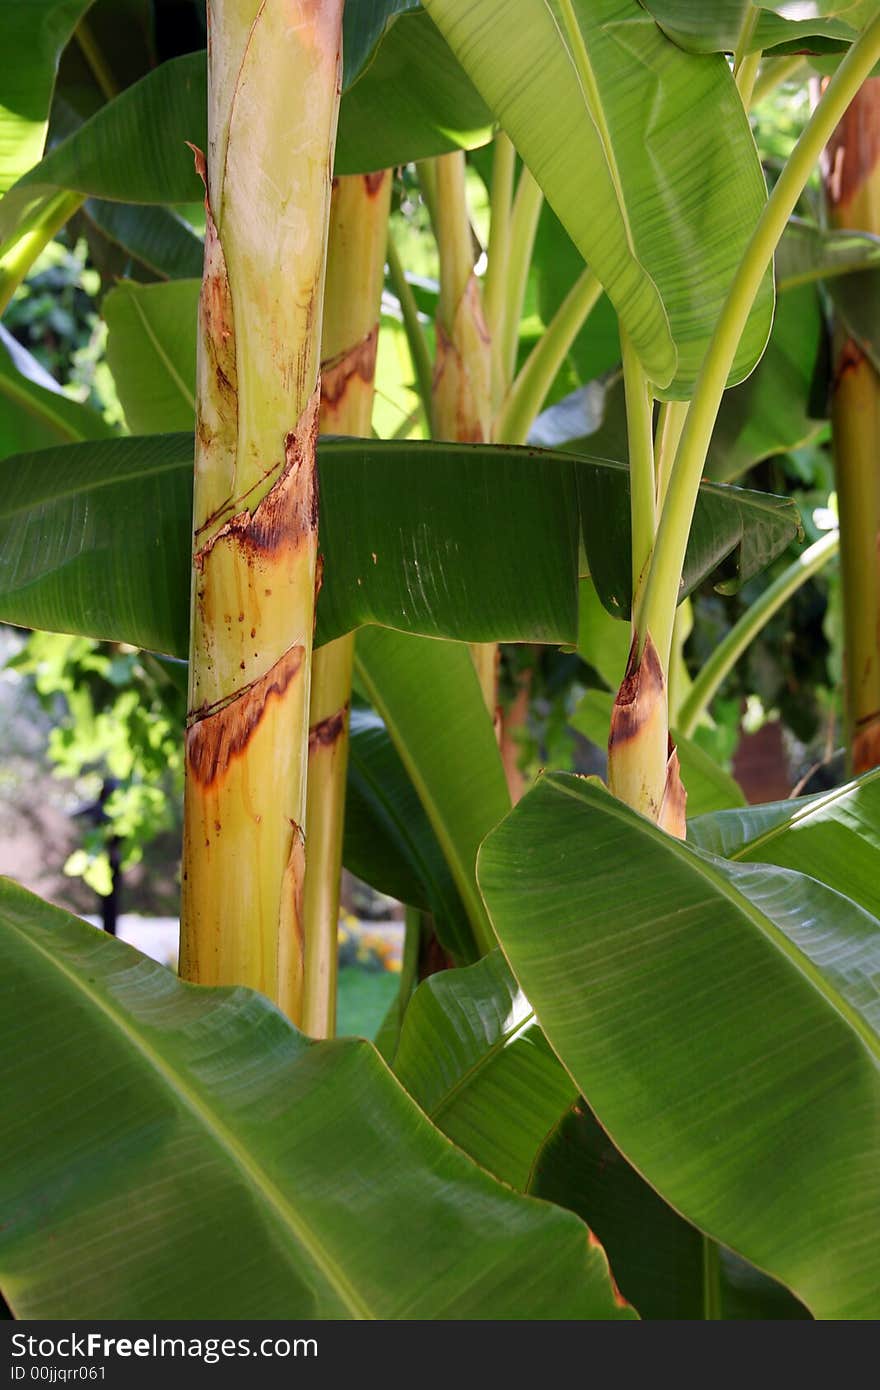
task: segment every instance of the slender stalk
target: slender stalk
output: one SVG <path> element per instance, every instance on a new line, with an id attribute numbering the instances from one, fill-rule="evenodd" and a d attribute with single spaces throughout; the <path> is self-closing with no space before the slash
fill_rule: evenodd
<path id="1" fill-rule="evenodd" d="M 754 90 L 760 66 L 762 55 L 760 51 L 755 51 L 744 58 L 740 67 L 736 70 L 735 79 L 744 107 L 748 111 L 753 102 Z"/>
<path id="2" fill-rule="evenodd" d="M 432 431 L 434 438 L 467 442 L 484 442 L 490 438 L 492 421 L 491 343 L 481 301 L 480 286 L 474 273 L 473 242 L 467 205 L 464 154 L 460 151 L 431 160 L 435 188 L 434 225 L 440 260 L 440 291 L 436 329 L 437 350 L 433 379 Z M 494 717 L 497 702 L 497 675 L 498 651 L 495 643 L 472 643 L 471 652 L 487 708 Z"/>
<path id="3" fill-rule="evenodd" d="M 23 281 L 38 257 L 60 229 L 79 208 L 85 199 L 77 192 L 61 191 L 38 203 L 24 220 L 0 257 L 0 315 L 5 312 L 17 288 Z"/>
<path id="4" fill-rule="evenodd" d="M 773 58 L 764 53 L 760 74 L 753 88 L 751 105 L 756 106 L 766 99 L 776 88 L 802 74 L 806 76 L 809 72 L 808 62 L 801 55 Z"/>
<path id="5" fill-rule="evenodd" d="M 501 357 L 504 386 L 515 377 L 521 319 L 538 222 L 543 202 L 542 190 L 527 168 L 523 167 L 515 195 L 511 220 L 507 278 L 505 319 L 501 347 Z"/>
<path id="6" fill-rule="evenodd" d="M 756 6 L 749 4 L 746 8 L 741 28 L 737 40 L 733 56 L 733 68 L 734 76 L 738 80 L 741 73 L 749 58 L 755 56 L 747 51 L 756 30 L 760 12 Z M 744 100 L 744 105 L 748 107 L 748 101 Z M 760 53 L 758 53 L 758 63 L 760 63 Z"/>
<path id="7" fill-rule="evenodd" d="M 703 1318 L 707 1320 L 719 1320 L 723 1318 L 720 1270 L 720 1250 L 717 1242 L 707 1236 L 703 1236 L 702 1244 L 703 1260 Z"/>
<path id="8" fill-rule="evenodd" d="M 574 340 L 601 296 L 602 287 L 588 267 L 581 273 L 536 344 L 512 385 L 496 418 L 493 434 L 496 442 L 515 444 L 525 443 L 532 424 L 537 416 Z"/>
<path id="9" fill-rule="evenodd" d="M 695 678 L 687 695 L 680 705 L 675 723 L 677 731 L 684 737 L 691 737 L 720 687 L 741 656 L 768 622 L 801 587 L 837 555 L 840 547 L 838 532 L 833 530 L 809 547 L 772 582 L 740 618 L 713 652 Z"/>
<path id="10" fill-rule="evenodd" d="M 657 508 L 658 516 L 662 513 L 665 502 L 674 461 L 688 414 L 690 403 L 685 401 L 669 401 L 663 403 L 660 408 L 655 446 L 655 461 Z"/>
<path id="11" fill-rule="evenodd" d="M 303 1030 L 315 1037 L 330 1037 L 335 1032 L 339 910 L 348 748 L 348 728 L 355 637 L 351 633 L 314 651 L 312 662 L 306 823 L 307 827 L 304 911 L 304 967 Z M 390 171 L 334 179 L 330 216 L 323 330 L 320 429 L 326 433 L 367 436 L 370 432 L 381 297 L 392 181 Z"/>
<path id="12" fill-rule="evenodd" d="M 416 383 L 425 413 L 426 419 L 430 422 L 432 405 L 432 384 L 433 370 L 427 343 L 412 290 L 409 284 L 392 235 L 389 231 L 386 251 L 390 282 L 400 305 L 405 332 L 416 377 Z"/>
<path id="13" fill-rule="evenodd" d="M 492 406 L 495 411 L 500 404 L 505 386 L 501 346 L 503 338 L 507 304 L 507 290 L 516 153 L 512 143 L 502 130 L 495 135 L 490 216 L 490 228 L 483 296 L 484 311 L 492 347 Z"/>
<path id="14" fill-rule="evenodd" d="M 652 415 L 653 398 L 643 369 L 626 330 L 621 323 L 620 330 L 626 406 L 629 466 L 632 561 L 632 606 L 634 629 L 638 627 L 637 616 L 644 577 L 654 545 L 657 524 Z"/>
<path id="15" fill-rule="evenodd" d="M 89 19 L 83 18 L 79 22 L 75 31 L 75 38 L 86 60 L 105 99 L 109 102 L 119 94 L 120 89 L 95 37 Z"/>
<path id="16" fill-rule="evenodd" d="M 209 0 L 208 159 L 196 155 L 206 186 L 206 252 L 199 316 L 192 604 L 184 825 L 181 974 L 201 984 L 245 984 L 262 991 L 299 1022 L 302 1006 L 304 855 L 310 671 L 316 583 L 318 368 L 331 161 L 339 103 L 342 0 L 289 0 L 283 7 L 254 0 Z M 240 97 L 244 90 L 261 92 L 259 103 Z M 290 93 L 308 92 L 308 100 L 290 100 Z"/>
<path id="17" fill-rule="evenodd" d="M 641 617 L 640 639 L 644 644 L 650 632 L 663 670 L 667 669 L 674 617 L 686 547 L 700 481 L 718 410 L 736 350 L 754 300 L 788 219 L 819 158 L 825 144 L 855 94 L 880 56 L 880 15 L 861 34 L 837 70 L 798 141 L 766 205 L 736 273 L 698 379 L 694 397 L 674 465 L 648 577 Z"/>

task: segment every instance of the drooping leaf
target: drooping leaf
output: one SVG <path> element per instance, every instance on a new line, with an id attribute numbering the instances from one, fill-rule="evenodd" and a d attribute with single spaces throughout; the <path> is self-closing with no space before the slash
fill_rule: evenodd
<path id="1" fill-rule="evenodd" d="M 195 412 L 194 371 L 199 280 L 176 280 L 162 285 L 141 285 L 124 280 L 104 297 L 102 308 L 108 327 L 107 357 L 131 432 L 144 435 L 192 429 Z"/>
<path id="2" fill-rule="evenodd" d="M 726 811 L 702 817 L 689 826 L 688 839 L 697 847 L 735 861 L 774 864 L 806 873 L 853 899 L 874 916 L 880 917 L 880 768 L 844 786 L 814 797 Z"/>
<path id="3" fill-rule="evenodd" d="M 38 161 L 43 153 L 50 105 L 60 54 L 92 0 L 0 0 L 0 43 L 4 57 L 0 71 L 0 195 Z"/>
<path id="4" fill-rule="evenodd" d="M 680 764 L 681 778 L 687 794 L 687 819 L 746 805 L 742 789 L 733 777 L 722 768 L 694 741 L 673 733 Z M 571 726 L 603 750 L 607 747 L 614 696 L 611 691 L 587 690 L 570 718 Z M 619 670 L 613 689 L 617 688 L 625 671 L 625 665 Z"/>
<path id="5" fill-rule="evenodd" d="M 426 812 L 380 717 L 373 711 L 355 707 L 351 712 L 343 861 L 349 870 L 381 892 L 432 913 L 440 942 L 462 965 L 476 959 L 476 949 L 466 911 Z"/>
<path id="6" fill-rule="evenodd" d="M 755 0 L 714 0 L 708 5 L 699 0 L 641 0 L 673 42 L 695 53 L 734 52 L 744 39 L 743 52 L 773 51 L 822 52 L 843 48 L 851 42 L 874 0 L 810 0 L 806 3 L 759 3 Z M 755 8 L 759 11 L 754 29 L 746 35 L 743 27 Z"/>
<path id="7" fill-rule="evenodd" d="M 493 724 L 485 705 L 469 648 L 461 643 L 441 642 L 370 626 L 359 633 L 355 651 L 355 667 L 361 683 L 382 718 L 436 836 L 469 919 L 476 946 L 484 951 L 493 939 L 476 882 L 475 867 L 479 843 L 509 810 L 510 800 Z"/>
<path id="8" fill-rule="evenodd" d="M 720 55 L 693 57 L 670 41 L 636 0 L 573 0 L 578 34 L 571 40 L 557 0 L 425 0 L 425 5 L 475 85 L 505 127 L 573 241 L 605 287 L 654 384 L 676 398 L 689 396 L 734 273 L 765 201 L 766 189 L 748 122 L 726 61 Z M 768 273 L 740 344 L 730 382 L 742 380 L 757 362 L 769 335 L 773 301 L 772 277 Z"/>
<path id="9" fill-rule="evenodd" d="M 538 1148 L 574 1098 L 575 1088 L 535 1023 L 534 1014 L 498 949 L 467 969 L 436 973 L 418 987 L 407 1009 L 394 1062 L 395 1074 L 433 1122 L 483 1167 L 518 1190 L 525 1189 Z"/>
<path id="10" fill-rule="evenodd" d="M 775 866 L 731 864 L 701 853 L 661 831 L 591 782 L 558 774 L 543 778 L 483 845 L 478 877 L 501 944 L 549 1040 L 616 1145 L 638 1171 L 688 1220 L 791 1288 L 818 1318 L 877 1316 L 880 1250 L 865 1233 L 876 1229 L 880 1204 L 877 1176 L 880 1153 L 880 1038 L 880 921 L 816 880 Z"/>
<path id="11" fill-rule="evenodd" d="M 608 610 L 625 615 L 629 608 L 628 475 L 623 465 L 525 449 L 399 441 L 326 440 L 319 447 L 322 505 L 321 542 L 326 574 L 318 607 L 318 642 L 325 642 L 367 623 L 465 641 L 524 641 L 575 645 L 577 638 L 578 496 L 592 578 Z M 183 657 L 187 651 L 193 445 L 191 435 L 159 435 L 118 439 L 15 457 L 8 465 L 9 484 L 0 500 L 0 620 L 124 641 Z M 798 533 L 797 511 L 789 501 L 709 483 L 701 489 L 683 577 L 683 597 L 733 551 L 743 580 L 774 559 Z"/>
<path id="12" fill-rule="evenodd" d="M 56 381 L 4 327 L 0 324 L 0 459 L 21 451 L 45 448 L 58 444 L 108 437 L 114 432 L 97 412 L 65 395 Z"/>
<path id="13" fill-rule="evenodd" d="M 0 894 L 3 1005 L 0 1016 L 4 1053 L 17 1059 L 1 1081 L 4 1114 L 20 1119 L 7 1128 L 2 1181 L 4 1221 L 0 1237 L 0 1283 L 16 1315 L 25 1318 L 309 1318 L 600 1317 L 633 1316 L 616 1305 L 602 1252 L 588 1245 L 586 1230 L 575 1217 L 500 1186 L 436 1133 L 366 1042 L 310 1044 L 260 995 L 244 990 L 196 990 L 141 954 L 3 880 Z"/>
<path id="14" fill-rule="evenodd" d="M 589 1224 L 606 1249 L 616 1284 L 645 1320 L 694 1320 L 708 1317 L 771 1320 L 809 1317 L 806 1311 L 788 1291 L 728 1251 L 719 1248 L 717 1276 L 706 1258 L 705 1237 L 663 1200 L 626 1161 L 596 1120 L 582 1099 L 562 1117 L 542 1147 L 533 1168 L 528 1191 L 577 1212 Z"/>

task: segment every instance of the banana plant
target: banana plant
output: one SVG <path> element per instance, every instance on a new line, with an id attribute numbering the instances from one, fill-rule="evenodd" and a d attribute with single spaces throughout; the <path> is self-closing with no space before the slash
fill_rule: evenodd
<path id="1" fill-rule="evenodd" d="M 748 401 L 756 434 L 768 428 L 757 374 L 802 356 L 775 305 L 816 279 L 775 286 L 773 261 L 824 147 L 880 56 L 877 3 L 819 3 L 800 21 L 785 6 L 620 0 L 209 0 L 210 54 L 146 55 L 144 74 L 118 76 L 89 7 L 36 2 L 44 42 L 27 53 L 36 99 L 0 199 L 0 293 L 10 299 L 44 244 L 75 213 L 134 270 L 105 296 L 109 359 L 130 434 L 64 401 L 13 346 L 0 361 L 0 395 L 12 421 L 0 518 L 0 618 L 17 624 L 128 642 L 190 662 L 182 980 L 17 886 L 0 883 L 5 1109 L 18 1116 L 4 1170 L 0 1287 L 15 1317 L 675 1318 L 877 1316 L 876 1208 L 880 814 L 874 773 L 822 799 L 753 809 L 686 739 L 748 635 L 834 547 L 806 553 L 684 701 L 670 699 L 680 602 L 725 561 L 743 582 L 783 554 L 800 533 L 790 501 L 704 479 L 711 455 L 759 447 L 729 426 Z M 580 648 L 611 674 L 609 783 L 548 773 L 512 810 L 489 707 L 497 642 Z M 407 984 L 377 1048 L 332 1035 L 339 842 L 347 862 L 430 918 L 456 968 Z M 389 177 L 373 171 L 416 163 L 437 238 L 441 278 L 433 364 L 394 241 L 387 260 L 438 437 L 429 443 L 368 437 Z M 522 447 L 569 354 L 622 367 L 623 449 Z M 749 105 L 808 50 L 835 70 L 769 196 L 749 123 Z M 487 266 L 482 278 L 466 200 L 466 155 L 493 133 Z M 540 341 L 523 354 L 520 327 L 532 267 L 548 308 Z M 66 83 L 71 52 L 89 71 L 89 100 L 76 106 Z M 354 687 L 344 830 L 340 748 Z M 191 271 L 199 199 L 205 228 L 202 282 Z M 80 1104 L 100 1056 L 112 1059 L 88 1108 Z M 593 612 L 615 628 L 606 662 Z M 785 439 L 805 429 L 803 401 L 785 423 Z M 687 840 L 682 778 L 697 795 Z M 805 258 L 819 233 L 793 231 Z M 473 649 L 492 651 L 480 682 Z"/>

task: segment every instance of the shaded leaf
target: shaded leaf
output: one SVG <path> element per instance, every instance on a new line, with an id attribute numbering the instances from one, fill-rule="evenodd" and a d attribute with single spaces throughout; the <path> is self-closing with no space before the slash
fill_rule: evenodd
<path id="1" fill-rule="evenodd" d="M 28 1117 L 9 1130 L 5 1149 L 0 1267 L 4 1291 L 17 1317 L 114 1318 L 429 1318 L 633 1316 L 616 1306 L 604 1259 L 577 1218 L 500 1186 L 437 1134 L 366 1042 L 310 1043 L 260 995 L 241 989 L 200 989 L 182 984 L 165 968 L 4 880 L 0 892 L 3 1005 L 0 1014 L 4 1051 L 20 1060 L 2 1076 L 4 1114 Z M 529 1274 L 537 1265 L 543 1272 L 539 1288 Z M 106 1060 L 96 1085 L 95 1057 Z"/>
<path id="2" fill-rule="evenodd" d="M 556 774 L 543 778 L 484 844 L 478 878 L 503 948 L 552 1045 L 618 1148 L 662 1196 L 694 1224 L 794 1290 L 817 1318 L 876 1317 L 880 1249 L 865 1233 L 876 1229 L 880 1192 L 876 1177 L 880 1152 L 880 1038 L 880 923 L 850 900 L 807 877 L 775 866 L 730 864 L 697 851 L 661 831 L 585 779 Z"/>

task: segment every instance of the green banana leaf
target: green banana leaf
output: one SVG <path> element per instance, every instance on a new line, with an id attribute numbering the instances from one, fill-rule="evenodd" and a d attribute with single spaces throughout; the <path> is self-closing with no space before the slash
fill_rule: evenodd
<path id="1" fill-rule="evenodd" d="M 494 939 L 476 882 L 475 867 L 479 843 L 509 810 L 510 800 L 493 724 L 484 702 L 469 648 L 462 643 L 442 642 L 370 626 L 359 633 L 355 649 L 355 668 L 359 681 L 384 723 L 436 836 L 469 919 L 475 945 L 470 958 L 492 947 Z M 468 958 L 459 946 L 458 957 Z"/>
<path id="2" fill-rule="evenodd" d="M 852 899 L 872 915 L 880 919 L 880 768 L 842 787 L 810 798 L 726 811 L 700 817 L 688 826 L 688 839 L 698 848 L 740 862 L 775 864 L 807 874 Z"/>
<path id="3" fill-rule="evenodd" d="M 745 797 L 738 783 L 694 741 L 673 733 L 679 758 L 682 781 L 687 793 L 687 814 L 689 819 L 745 806 Z M 569 724 L 602 750 L 607 748 L 614 697 L 611 691 L 593 690 L 586 692 L 570 717 Z M 614 687 L 615 691 L 623 678 L 626 663 L 619 668 Z"/>
<path id="4" fill-rule="evenodd" d="M 582 1099 L 560 1119 L 535 1160 L 528 1191 L 567 1208 L 588 1220 L 588 1212 L 596 1218 L 595 1226 L 588 1222 L 607 1251 L 615 1283 L 644 1319 L 694 1321 L 703 1317 L 758 1320 L 805 1319 L 810 1315 L 788 1291 L 726 1249 L 707 1249 L 704 1236 L 669 1206 L 624 1159 Z"/>
<path id="5" fill-rule="evenodd" d="M 3 999 L 0 1018 L 4 1055 L 17 1058 L 0 1082 L 7 1127 L 3 1169 L 0 1286 L 19 1318 L 576 1318 L 634 1316 L 616 1305 L 603 1252 L 589 1246 L 586 1229 L 575 1217 L 501 1186 L 437 1134 L 367 1042 L 309 1043 L 260 995 L 243 989 L 194 989 L 139 953 L 4 880 L 0 892 L 0 949 Z"/>
<path id="6" fill-rule="evenodd" d="M 186 220 L 173 209 L 161 206 L 118 203 L 97 199 L 87 199 L 83 209 L 85 216 L 103 237 L 129 254 L 148 270 L 163 279 L 178 279 L 201 276 L 204 251 L 203 239 Z"/>
<path id="7" fill-rule="evenodd" d="M 425 6 L 472 80 L 511 137 L 566 230 L 607 291 L 654 385 L 676 398 L 689 398 L 734 273 L 767 197 L 764 180 L 746 116 L 727 63 L 720 55 L 695 57 L 669 41 L 636 0 L 573 0 L 578 34 L 570 41 L 558 0 L 425 0 Z M 741 341 L 729 381 L 740 382 L 758 362 L 769 335 L 773 308 L 772 274 L 767 273 Z"/>
<path id="8" fill-rule="evenodd" d="M 187 141 L 205 150 L 207 143 L 206 57 L 203 51 L 168 60 L 103 107 L 26 173 L 0 201 L 0 251 L 13 242 L 21 221 L 65 189 L 90 197 L 137 204 L 187 203 L 199 200 L 202 190 Z M 405 16 L 392 25 L 367 70 L 342 97 L 335 162 L 336 174 L 366 172 L 487 140 L 492 119 L 426 15 Z"/>
<path id="9" fill-rule="evenodd" d="M 820 1318 L 871 1318 L 880 1312 L 880 1247 L 873 1237 L 880 1214 L 880 1073 L 880 1038 L 880 923 L 847 898 L 810 878 L 776 866 L 734 864 L 706 855 L 665 834 L 590 781 L 556 774 L 543 778 L 485 843 L 479 857 L 479 881 L 501 945 L 548 1039 L 616 1146 L 673 1207 L 703 1231 L 785 1284 Z"/>
<path id="10" fill-rule="evenodd" d="M 381 892 L 432 914 L 438 938 L 446 950 L 462 965 L 474 961 L 478 954 L 466 911 L 432 826 L 381 718 L 372 710 L 356 707 L 351 710 L 343 853 L 343 862 L 349 870 Z"/>
<path id="11" fill-rule="evenodd" d="M 578 494 L 589 563 L 604 604 L 623 616 L 629 607 L 628 474 L 622 465 L 524 449 L 414 442 L 322 439 L 319 448 L 322 508 L 320 545 L 326 563 L 318 613 L 319 644 L 368 623 L 466 641 L 521 641 L 574 644 L 577 638 Z M 3 462 L 6 483 L 0 503 L 0 621 L 129 642 L 172 655 L 187 655 L 193 440 L 188 434 L 119 438 L 18 456 Z M 734 552 L 743 581 L 781 553 L 798 531 L 798 512 L 788 500 L 708 483 L 701 489 L 683 577 L 683 596 Z"/>
<path id="12" fill-rule="evenodd" d="M 804 52 L 834 51 L 848 45 L 865 19 L 875 12 L 874 0 L 810 0 L 810 4 L 760 3 L 756 0 L 713 0 L 710 5 L 701 0 L 641 0 L 645 7 L 674 42 L 695 53 L 733 52 L 741 45 L 744 53 L 766 50 Z M 756 8 L 759 12 L 754 29 L 746 35 L 744 27 Z"/>
<path id="13" fill-rule="evenodd" d="M 534 1159 L 544 1140 L 575 1097 L 575 1087 L 536 1026 L 534 1014 L 497 948 L 474 966 L 432 975 L 417 988 L 406 1011 L 394 1063 L 394 1073 L 437 1127 L 483 1167 L 518 1190 L 525 1190 Z"/>
<path id="14" fill-rule="evenodd" d="M 346 5 L 343 14 L 343 84 L 346 89 L 354 83 L 371 61 L 392 23 L 402 14 L 420 8 L 419 0 L 358 0 L 357 4 Z"/>
<path id="15" fill-rule="evenodd" d="M 92 0 L 0 0 L 0 45 L 5 56 L 0 71 L 0 195 L 40 160 L 44 148 L 50 107 L 59 58 L 80 19 L 90 7 Z"/>
<path id="16" fill-rule="evenodd" d="M 4 327 L 0 324 L 0 457 L 23 451 L 40 449 L 60 444 L 110 437 L 114 432 L 98 413 L 64 394 L 56 381 Z"/>
<path id="17" fill-rule="evenodd" d="M 199 280 L 182 279 L 163 284 L 141 285 L 126 279 L 104 296 L 101 310 L 108 326 L 107 359 L 130 430 L 137 435 L 193 429 L 195 414 L 195 363 Z"/>

